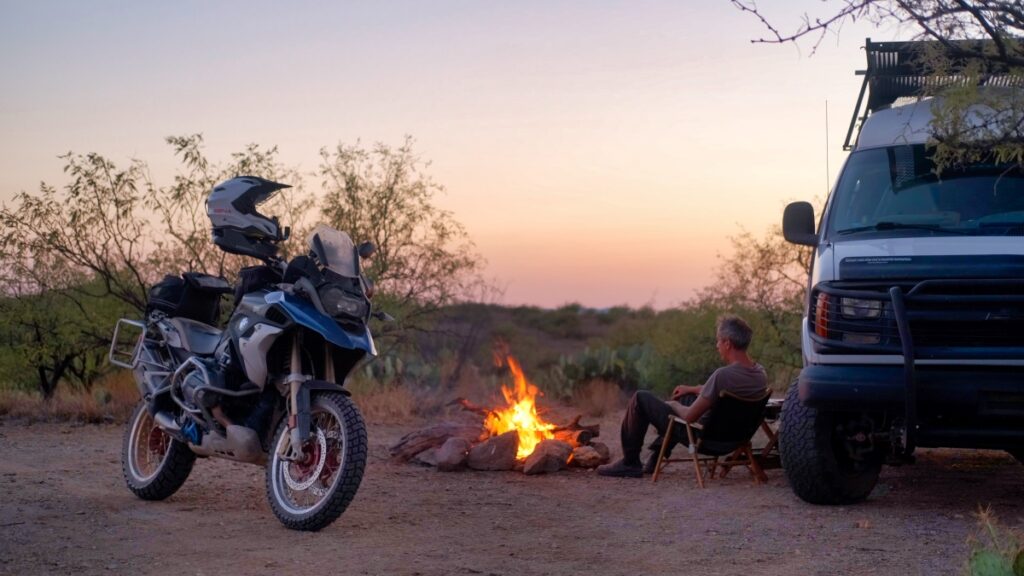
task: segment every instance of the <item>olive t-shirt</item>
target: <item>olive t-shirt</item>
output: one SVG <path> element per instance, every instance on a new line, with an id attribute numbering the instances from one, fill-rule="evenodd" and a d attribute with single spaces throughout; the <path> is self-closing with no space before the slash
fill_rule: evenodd
<path id="1" fill-rule="evenodd" d="M 721 392 L 726 391 L 742 398 L 755 398 L 761 396 L 767 389 L 767 376 L 764 367 L 756 363 L 751 367 L 746 367 L 738 363 L 733 363 L 716 370 L 708 379 L 702 389 L 700 396 L 709 400 L 713 407 L 719 398 Z M 701 423 L 705 423 L 711 411 L 710 408 L 701 418 Z"/>

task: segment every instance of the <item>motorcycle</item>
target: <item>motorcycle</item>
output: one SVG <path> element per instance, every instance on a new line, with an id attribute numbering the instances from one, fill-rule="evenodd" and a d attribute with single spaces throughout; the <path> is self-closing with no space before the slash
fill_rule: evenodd
<path id="1" fill-rule="evenodd" d="M 109 353 L 112 364 L 133 370 L 142 399 L 128 422 L 122 445 L 123 474 L 129 489 L 143 500 L 162 500 L 174 494 L 188 478 L 197 456 L 220 458 L 266 466 L 266 490 L 271 509 L 280 522 L 290 529 L 316 531 L 330 524 L 344 512 L 359 488 L 367 460 L 367 435 L 364 420 L 342 384 L 359 362 L 377 354 L 367 322 L 371 316 L 390 320 L 385 313 L 371 311 L 372 283 L 363 276 L 360 262 L 375 251 L 371 242 L 356 246 L 345 233 L 321 224 L 308 237 L 309 254 L 286 262 L 269 251 L 249 254 L 262 257 L 263 264 L 242 269 L 238 287 L 234 289 L 222 278 L 198 273 L 169 276 L 151 289 L 145 320 L 119 319 Z M 235 307 L 223 329 L 215 327 L 222 295 L 235 291 Z M 287 238 L 288 229 L 277 240 Z"/>

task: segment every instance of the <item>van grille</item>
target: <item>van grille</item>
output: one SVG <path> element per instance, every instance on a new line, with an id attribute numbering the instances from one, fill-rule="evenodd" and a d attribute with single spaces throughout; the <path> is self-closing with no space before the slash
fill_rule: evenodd
<path id="1" fill-rule="evenodd" d="M 995 358 L 1024 357 L 1024 279 L 1016 280 L 953 280 L 931 281 L 897 286 L 904 294 L 907 322 L 917 358 L 991 357 Z M 812 295 L 808 316 L 815 341 L 828 348 L 830 353 L 902 353 L 902 345 L 895 313 L 889 291 L 892 286 L 845 283 L 832 283 L 819 286 Z"/>

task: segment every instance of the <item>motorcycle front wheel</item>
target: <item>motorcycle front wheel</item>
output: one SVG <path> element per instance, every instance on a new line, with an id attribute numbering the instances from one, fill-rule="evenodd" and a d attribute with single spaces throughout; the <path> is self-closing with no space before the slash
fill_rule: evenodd
<path id="1" fill-rule="evenodd" d="M 267 496 L 272 510 L 281 523 L 292 530 L 317 531 L 329 525 L 339 517 L 353 500 L 362 479 L 367 457 L 367 437 L 365 423 L 352 401 L 342 394 L 333 392 L 313 394 L 311 401 L 311 428 L 309 437 L 302 448 L 302 456 L 294 460 L 286 460 L 280 455 L 287 452 L 290 434 L 286 419 L 277 427 L 266 472 Z"/>
<path id="2" fill-rule="evenodd" d="M 145 500 L 163 500 L 175 493 L 184 483 L 192 470 L 196 456 L 186 445 L 172 438 L 157 426 L 148 409 L 147 405 L 143 400 L 135 409 L 128 423 L 122 445 L 122 469 L 127 486 L 138 497 Z"/>

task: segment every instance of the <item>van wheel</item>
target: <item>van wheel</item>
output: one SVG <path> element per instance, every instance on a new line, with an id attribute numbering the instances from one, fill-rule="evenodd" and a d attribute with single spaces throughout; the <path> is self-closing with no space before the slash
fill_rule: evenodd
<path id="1" fill-rule="evenodd" d="M 882 452 L 870 444 L 871 420 L 862 415 L 839 413 L 818 410 L 804 405 L 799 401 L 797 385 L 794 381 L 788 392 L 781 416 L 779 437 L 782 465 L 793 492 L 804 501 L 814 504 L 849 504 L 864 500 L 876 485 L 882 464 Z"/>

